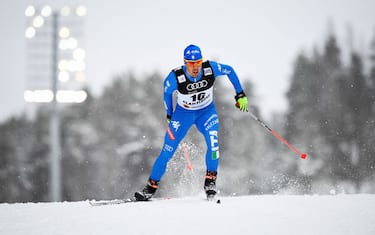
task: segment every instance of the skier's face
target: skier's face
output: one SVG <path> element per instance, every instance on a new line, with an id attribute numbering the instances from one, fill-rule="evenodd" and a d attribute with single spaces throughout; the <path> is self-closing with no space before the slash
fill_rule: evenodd
<path id="1" fill-rule="evenodd" d="M 201 70 L 202 64 L 202 58 L 201 60 L 193 61 L 186 61 L 186 67 L 187 71 L 189 74 L 190 75 L 195 78 L 196 77 L 198 76 Z"/>

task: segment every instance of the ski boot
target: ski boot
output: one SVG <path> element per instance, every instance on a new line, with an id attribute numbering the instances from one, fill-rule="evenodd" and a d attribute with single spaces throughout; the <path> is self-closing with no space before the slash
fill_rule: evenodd
<path id="1" fill-rule="evenodd" d="M 206 173 L 204 185 L 204 189 L 208 200 L 212 200 L 215 196 L 217 192 L 216 191 L 216 180 L 217 172 L 213 171 L 207 171 Z"/>
<path id="2" fill-rule="evenodd" d="M 156 191 L 158 187 L 158 182 L 153 180 L 149 179 L 146 185 L 142 191 L 135 192 L 134 197 L 136 201 L 148 201 L 153 196 Z"/>

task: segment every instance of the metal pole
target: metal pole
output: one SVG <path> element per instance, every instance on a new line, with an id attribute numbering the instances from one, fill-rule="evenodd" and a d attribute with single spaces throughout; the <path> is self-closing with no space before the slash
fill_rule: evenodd
<path id="1" fill-rule="evenodd" d="M 50 123 L 50 127 L 49 131 L 50 135 L 50 201 L 61 201 L 61 162 L 60 158 L 61 154 L 60 141 L 60 120 L 57 100 L 56 97 L 58 89 L 57 75 L 58 51 L 58 13 L 54 12 L 52 16 L 52 80 L 52 85 L 53 99 L 51 103 Z"/>
<path id="2" fill-rule="evenodd" d="M 254 120 L 255 120 L 262 126 L 270 132 L 278 139 L 296 153 L 303 159 L 306 159 L 307 155 L 306 153 L 302 153 L 292 145 L 289 143 L 281 136 L 275 131 L 273 130 L 268 126 L 265 123 L 252 113 L 247 110 L 246 113 L 247 111 Z M 237 108 L 239 108 L 239 104 L 238 102 L 235 104 Z"/>
<path id="3" fill-rule="evenodd" d="M 261 120 L 253 114 L 254 113 L 249 112 L 250 116 L 255 120 L 261 125 L 274 135 L 276 138 L 286 145 L 292 150 L 300 156 L 300 158 L 305 159 L 306 159 L 307 155 L 306 153 L 302 153 L 292 145 L 289 143 L 281 136 L 275 131 L 273 130 L 268 126 Z"/>

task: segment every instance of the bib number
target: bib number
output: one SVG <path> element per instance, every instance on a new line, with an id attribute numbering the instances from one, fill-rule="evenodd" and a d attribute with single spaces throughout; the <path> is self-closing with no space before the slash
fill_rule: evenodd
<path id="1" fill-rule="evenodd" d="M 202 93 L 195 94 L 191 96 L 192 100 L 192 102 L 195 102 L 203 100 L 205 98 L 205 94 L 204 92 L 200 92 Z"/>
<path id="2" fill-rule="evenodd" d="M 178 92 L 177 93 L 177 103 L 182 107 L 189 110 L 196 110 L 201 109 L 208 106 L 213 100 L 213 91 L 212 87 L 208 89 L 207 90 L 196 93 L 188 94 L 182 94 Z"/>

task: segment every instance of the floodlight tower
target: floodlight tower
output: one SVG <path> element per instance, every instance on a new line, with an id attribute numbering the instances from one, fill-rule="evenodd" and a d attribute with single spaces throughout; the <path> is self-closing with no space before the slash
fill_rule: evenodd
<path id="1" fill-rule="evenodd" d="M 50 141 L 50 201 L 61 201 L 62 197 L 61 182 L 61 156 L 59 103 L 80 103 L 85 101 L 87 94 L 82 88 L 85 81 L 85 51 L 82 46 L 82 21 L 87 12 L 85 6 L 80 6 L 73 8 L 66 6 L 60 9 L 53 9 L 49 6 L 38 7 L 32 6 L 28 6 L 25 11 L 27 22 L 27 27 L 25 33 L 27 40 L 28 76 L 27 80 L 28 88 L 24 93 L 25 102 L 36 103 L 50 103 L 50 123 L 49 127 Z"/>

